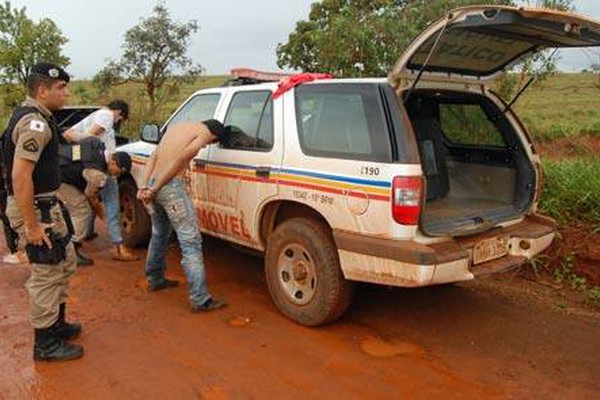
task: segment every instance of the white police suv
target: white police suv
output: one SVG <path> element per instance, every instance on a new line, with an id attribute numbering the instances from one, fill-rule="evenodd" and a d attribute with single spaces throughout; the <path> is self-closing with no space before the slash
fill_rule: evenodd
<path id="1" fill-rule="evenodd" d="M 121 181 L 125 236 L 131 245 L 148 241 L 150 227 L 147 215 L 135 199 L 136 183 L 145 162 L 163 132 L 178 122 L 217 118 L 237 131 L 236 139 L 226 146 L 216 144 L 200 151 L 192 162 L 189 190 L 194 199 L 202 232 L 264 253 L 266 278 L 273 300 L 282 313 L 302 325 L 320 325 L 339 318 L 351 302 L 354 280 L 409 288 L 470 280 L 480 275 L 506 270 L 526 262 L 549 246 L 555 234 L 555 222 L 536 213 L 541 180 L 540 163 L 528 134 L 511 108 L 490 90 L 492 84 L 527 55 L 550 48 L 595 46 L 600 44 L 600 24 L 573 14 L 553 11 L 493 6 L 476 6 L 455 10 L 430 26 L 412 42 L 387 79 L 322 79 L 295 85 L 302 80 L 287 79 L 283 89 L 275 82 L 258 83 L 262 74 L 238 79 L 242 84 L 201 90 L 193 94 L 160 129 L 145 126 L 142 141 L 119 148 L 132 154 L 134 165 L 132 176 Z"/>

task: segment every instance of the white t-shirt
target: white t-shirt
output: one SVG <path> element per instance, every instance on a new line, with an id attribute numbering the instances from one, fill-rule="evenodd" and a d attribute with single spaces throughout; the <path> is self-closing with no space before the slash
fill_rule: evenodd
<path id="1" fill-rule="evenodd" d="M 103 108 L 94 112 L 78 123 L 74 125 L 71 129 L 78 141 L 91 136 L 91 135 L 85 133 L 91 129 L 94 124 L 101 126 L 105 131 L 97 137 L 105 144 L 107 152 L 114 153 L 116 150 L 116 144 L 115 133 L 113 128 L 114 122 L 113 112 L 111 110 Z"/>

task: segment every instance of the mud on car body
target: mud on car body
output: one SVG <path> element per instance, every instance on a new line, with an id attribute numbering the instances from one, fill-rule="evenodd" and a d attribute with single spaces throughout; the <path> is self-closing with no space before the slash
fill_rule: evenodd
<path id="1" fill-rule="evenodd" d="M 190 165 L 191 176 L 189 188 L 198 211 L 198 222 L 203 232 L 263 253 L 269 292 L 280 311 L 302 325 L 319 325 L 338 319 L 350 304 L 354 280 L 404 287 L 416 287 L 468 280 L 520 265 L 545 249 L 554 239 L 555 223 L 537 212 L 541 178 L 540 163 L 528 134 L 511 108 L 491 91 L 490 86 L 524 56 L 547 48 L 594 46 L 600 44 L 600 24 L 568 13 L 499 7 L 478 6 L 455 10 L 426 29 L 404 53 L 387 79 L 326 79 L 298 85 L 275 99 L 276 82 L 254 83 L 246 78 L 243 85 L 213 88 L 195 92 L 162 127 L 145 126 L 142 141 L 119 148 L 132 154 L 134 165 L 132 176 L 122 182 L 122 190 L 131 196 L 124 204 L 127 218 L 125 236 L 131 245 L 141 244 L 149 238 L 149 223 L 142 207 L 132 199 L 143 165 L 163 132 L 176 122 L 216 118 L 233 127 L 243 138 L 226 146 L 217 144 L 201 150 Z"/>

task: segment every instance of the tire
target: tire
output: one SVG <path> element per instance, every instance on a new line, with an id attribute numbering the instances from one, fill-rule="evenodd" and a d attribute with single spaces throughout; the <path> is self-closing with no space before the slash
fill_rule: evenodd
<path id="1" fill-rule="evenodd" d="M 151 233 L 151 223 L 150 218 L 143 204 L 136 198 L 137 192 L 137 187 L 135 183 L 132 179 L 126 179 L 119 182 L 119 190 L 121 214 L 121 231 L 123 238 L 124 244 L 129 247 L 142 247 L 147 245 L 149 241 Z"/>
<path id="2" fill-rule="evenodd" d="M 353 292 L 353 283 L 344 279 L 340 266 L 337 249 L 329 231 L 316 221 L 304 218 L 293 218 L 280 224 L 268 238 L 265 262 L 265 270 L 269 291 L 274 302 L 282 313 L 299 324 L 307 326 L 315 326 L 330 323 L 341 317 L 351 303 Z"/>

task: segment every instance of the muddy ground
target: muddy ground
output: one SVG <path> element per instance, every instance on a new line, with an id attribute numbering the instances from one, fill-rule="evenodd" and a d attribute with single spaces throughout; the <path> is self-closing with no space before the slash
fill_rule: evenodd
<path id="1" fill-rule="evenodd" d="M 78 340 L 86 350 L 84 359 L 60 364 L 34 364 L 31 359 L 32 333 L 27 321 L 28 298 L 23 286 L 29 274 L 26 266 L 0 265 L 0 399 L 304 399 L 308 398 L 379 399 L 522 399 L 526 398 L 593 399 L 600 393 L 600 313 L 585 308 L 565 306 L 555 289 L 527 281 L 514 272 L 469 283 L 410 290 L 360 284 L 353 305 L 345 317 L 331 326 L 310 329 L 298 326 L 281 315 L 270 300 L 259 259 L 240 253 L 219 240 L 207 239 L 204 246 L 211 292 L 231 303 L 227 309 L 202 316 L 189 313 L 185 286 L 159 293 L 146 292 L 141 262 L 125 264 L 111 261 L 105 249 L 106 239 L 100 238 L 86 246 L 97 262 L 92 268 L 80 269 L 72 282 L 71 316 L 84 324 L 84 335 Z M 171 249 L 169 276 L 185 281 L 178 264 L 179 252 Z"/>

